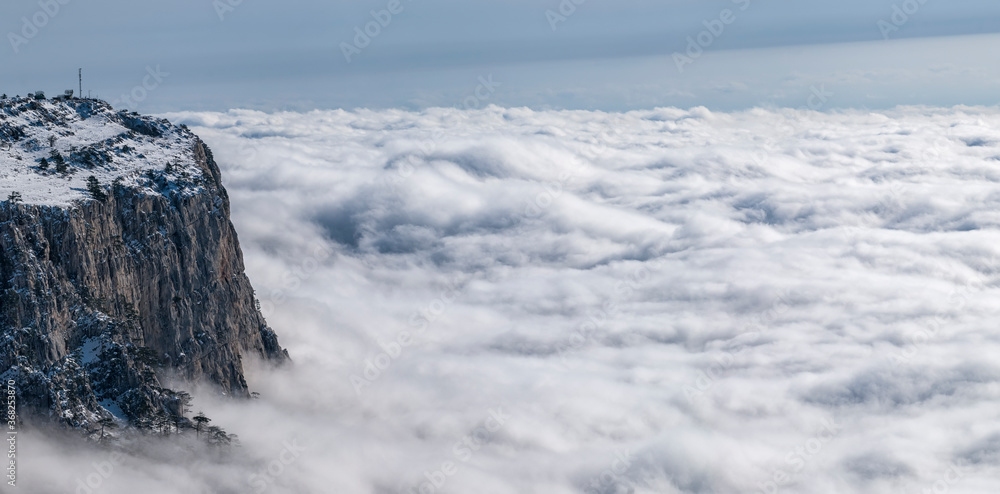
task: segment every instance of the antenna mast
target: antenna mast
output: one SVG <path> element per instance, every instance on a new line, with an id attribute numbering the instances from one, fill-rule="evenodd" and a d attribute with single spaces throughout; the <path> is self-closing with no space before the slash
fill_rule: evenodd
<path id="1" fill-rule="evenodd" d="M 82 68 L 80 68 L 78 73 L 79 77 L 79 97 L 83 99 L 82 86 Z"/>

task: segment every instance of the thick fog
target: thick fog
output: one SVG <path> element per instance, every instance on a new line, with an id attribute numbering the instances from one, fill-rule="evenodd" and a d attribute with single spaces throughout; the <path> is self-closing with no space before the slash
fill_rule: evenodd
<path id="1" fill-rule="evenodd" d="M 248 363 L 248 382 L 261 399 L 237 403 L 217 398 L 209 386 L 196 390 L 195 407 L 241 439 L 243 446 L 226 454 L 173 441 L 141 446 L 125 457 L 60 445 L 36 435 L 22 438 L 21 483 L 72 493 L 89 474 L 105 493 L 601 493 L 976 493 L 1000 491 L 1000 379 L 998 318 L 1000 308 L 1000 110 L 993 108 L 904 108 L 887 112 L 758 110 L 729 114 L 671 109 L 617 113 L 489 108 L 477 110 L 176 113 L 168 118 L 188 125 L 210 145 L 222 169 L 247 267 L 266 315 L 295 364 L 277 371 Z"/>

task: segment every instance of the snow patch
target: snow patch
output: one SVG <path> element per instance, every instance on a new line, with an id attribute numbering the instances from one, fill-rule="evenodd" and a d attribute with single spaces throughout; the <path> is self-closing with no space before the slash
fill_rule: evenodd
<path id="1" fill-rule="evenodd" d="M 99 400 L 99 404 L 110 413 L 120 420 L 126 421 L 129 419 L 116 403 L 112 400 L 109 399 Z"/>
<path id="2" fill-rule="evenodd" d="M 23 98 L 0 100 L 0 201 L 7 200 L 11 193 L 18 192 L 25 204 L 65 207 L 79 201 L 90 201 L 91 197 L 87 190 L 87 177 L 94 176 L 106 191 L 117 179 L 122 186 L 141 189 L 147 194 L 194 194 L 201 190 L 198 184 L 205 175 L 196 162 L 193 149 L 198 137 L 185 129 L 174 126 L 167 121 L 116 111 L 107 104 L 98 100 L 40 101 Z M 59 167 L 59 161 L 64 161 L 65 167 Z"/>
<path id="3" fill-rule="evenodd" d="M 97 337 L 92 337 L 84 340 L 84 343 L 82 347 L 83 359 L 82 364 L 85 366 L 97 360 L 101 349 L 101 340 Z"/>

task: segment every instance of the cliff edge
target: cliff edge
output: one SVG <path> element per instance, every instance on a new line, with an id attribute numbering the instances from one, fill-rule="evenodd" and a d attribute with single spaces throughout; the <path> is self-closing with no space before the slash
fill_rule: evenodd
<path id="1" fill-rule="evenodd" d="M 189 380 L 206 379 L 232 396 L 250 396 L 243 372 L 243 358 L 250 355 L 279 364 L 289 358 L 262 317 L 246 274 L 221 175 L 209 148 L 185 127 L 131 113 L 119 112 L 98 100 L 45 101 L 23 98 L 0 100 L 0 242 L 0 371 L 4 380 L 15 380 L 23 415 L 49 417 L 72 427 L 88 428 L 109 414 L 139 426 L 164 418 L 184 419 L 184 394 L 161 387 L 160 379 L 167 371 Z"/>

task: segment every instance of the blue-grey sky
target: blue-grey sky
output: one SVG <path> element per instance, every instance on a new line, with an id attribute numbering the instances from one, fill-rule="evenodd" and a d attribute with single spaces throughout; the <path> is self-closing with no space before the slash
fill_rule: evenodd
<path id="1" fill-rule="evenodd" d="M 995 104 L 1000 82 L 996 45 L 1000 38 L 1000 5 L 994 0 L 849 0 L 835 2 L 811 0 L 546 0 L 542 1 L 374 0 L 335 2 L 312 0 L 174 0 L 170 2 L 141 2 L 121 0 L 10 0 L 0 5 L 0 29 L 6 41 L 0 48 L 0 90 L 14 95 L 41 88 L 51 93 L 76 86 L 76 68 L 85 67 L 85 90 L 143 112 L 236 108 L 281 109 L 500 105 L 618 110 L 666 105 L 726 109 L 760 106 L 885 107 L 903 104 Z M 697 41 L 703 45 L 689 49 L 689 37 Z M 489 91 L 479 86 L 492 75 Z"/>

